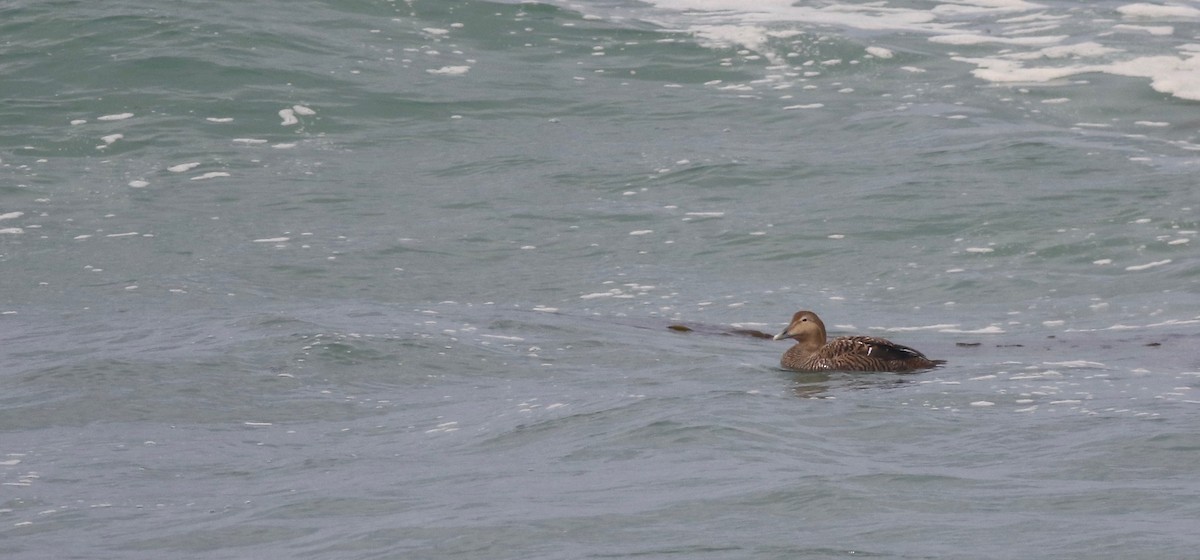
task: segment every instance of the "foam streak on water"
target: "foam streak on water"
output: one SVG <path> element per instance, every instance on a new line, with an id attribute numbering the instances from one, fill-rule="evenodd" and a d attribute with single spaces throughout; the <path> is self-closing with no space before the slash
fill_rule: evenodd
<path id="1" fill-rule="evenodd" d="M 876 38 L 902 33 L 923 35 L 930 44 L 991 49 L 993 54 L 959 55 L 946 51 L 946 56 L 976 66 L 975 77 L 998 83 L 1046 83 L 1092 72 L 1148 79 L 1154 89 L 1183 99 L 1200 100 L 1200 61 L 1192 32 L 1200 25 L 1200 10 L 1193 7 L 1134 3 L 1123 5 L 1102 4 L 1082 13 L 1078 4 L 1065 2 L 1037 3 L 1020 0 L 950 2 L 918 8 L 906 8 L 878 2 L 839 2 L 816 7 L 784 1 L 754 3 L 753 7 L 734 1 L 659 0 L 650 3 L 663 11 L 663 21 L 680 27 L 711 43 L 740 45 L 753 50 L 763 49 L 772 39 L 789 35 L 785 28 L 797 26 L 806 29 L 821 26 L 871 32 Z M 1150 35 L 1155 41 L 1139 41 L 1137 50 L 1130 48 L 1129 33 Z M 893 50 L 873 45 L 884 53 Z"/>

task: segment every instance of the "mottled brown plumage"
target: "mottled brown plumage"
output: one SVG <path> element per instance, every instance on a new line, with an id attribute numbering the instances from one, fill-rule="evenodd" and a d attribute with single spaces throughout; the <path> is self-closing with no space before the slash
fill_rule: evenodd
<path id="1" fill-rule="evenodd" d="M 781 366 L 786 369 L 801 371 L 860 371 L 907 372 L 934 367 L 945 362 L 941 360 L 931 360 L 915 349 L 894 343 L 885 339 L 867 336 L 854 336 L 840 337 L 828 342 L 825 326 L 819 317 L 811 311 L 800 311 L 795 313 L 789 326 L 773 339 L 780 340 L 791 338 L 797 341 L 782 357 Z"/>

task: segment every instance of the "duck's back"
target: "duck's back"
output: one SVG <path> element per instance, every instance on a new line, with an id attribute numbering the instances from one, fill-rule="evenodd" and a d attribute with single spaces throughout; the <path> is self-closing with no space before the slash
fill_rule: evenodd
<path id="1" fill-rule="evenodd" d="M 934 367 L 942 362 L 931 360 L 915 349 L 894 343 L 885 339 L 867 336 L 849 336 L 834 339 L 815 351 L 807 354 L 797 345 L 784 354 L 781 364 L 784 368 L 802 371 L 878 371 L 903 372 Z"/>

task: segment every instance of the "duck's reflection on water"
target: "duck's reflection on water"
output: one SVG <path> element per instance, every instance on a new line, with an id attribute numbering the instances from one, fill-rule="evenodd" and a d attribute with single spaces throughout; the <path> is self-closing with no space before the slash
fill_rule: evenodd
<path id="1" fill-rule="evenodd" d="M 911 381 L 896 374 L 885 373 L 868 375 L 837 372 L 796 372 L 788 371 L 787 376 L 792 382 L 791 391 L 794 396 L 809 399 L 821 399 L 835 397 L 830 391 L 851 390 L 884 389 L 893 389 L 907 384 Z"/>

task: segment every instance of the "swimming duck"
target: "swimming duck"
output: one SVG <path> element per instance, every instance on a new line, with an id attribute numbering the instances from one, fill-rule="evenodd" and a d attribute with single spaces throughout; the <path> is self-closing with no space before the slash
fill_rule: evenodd
<path id="1" fill-rule="evenodd" d="M 824 324 L 813 311 L 802 311 L 795 312 L 791 322 L 785 330 L 772 338 L 779 340 L 791 338 L 796 340 L 796 344 L 783 354 L 780 364 L 783 368 L 798 371 L 865 371 L 910 372 L 915 370 L 931 368 L 943 363 L 945 360 L 931 360 L 917 350 L 881 338 L 866 336 L 854 336 L 840 337 L 828 342 Z"/>

